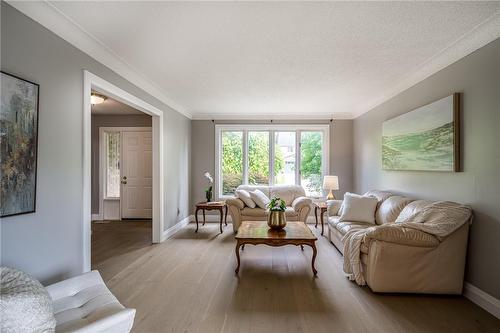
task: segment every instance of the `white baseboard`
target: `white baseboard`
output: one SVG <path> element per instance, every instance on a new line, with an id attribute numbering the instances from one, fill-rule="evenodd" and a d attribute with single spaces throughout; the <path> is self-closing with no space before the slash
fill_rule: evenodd
<path id="1" fill-rule="evenodd" d="M 103 220 L 103 219 L 101 214 L 91 214 L 91 220 L 94 221 L 98 221 Z"/>
<path id="2" fill-rule="evenodd" d="M 500 319 L 500 300 L 497 299 L 485 292 L 480 289 L 469 283 L 465 282 L 463 295 L 470 300 L 476 304 L 496 317 Z"/>
<path id="3" fill-rule="evenodd" d="M 162 241 L 167 239 L 174 235 L 177 232 L 184 227 L 188 225 L 190 221 L 192 216 L 191 215 L 189 216 L 178 222 L 178 223 L 164 231 L 162 237 Z"/>

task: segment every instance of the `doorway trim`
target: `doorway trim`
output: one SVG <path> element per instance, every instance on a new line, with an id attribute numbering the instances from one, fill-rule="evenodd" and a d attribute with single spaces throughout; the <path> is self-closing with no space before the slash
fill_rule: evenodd
<path id="1" fill-rule="evenodd" d="M 105 198 L 104 194 L 106 187 L 106 155 L 107 151 L 106 148 L 105 133 L 112 132 L 117 132 L 121 135 L 125 132 L 148 132 L 152 133 L 152 127 L 123 127 L 105 126 L 103 127 L 99 127 L 99 166 L 98 164 L 99 172 L 99 210 L 98 214 L 95 214 L 98 220 L 103 220 L 105 216 L 104 211 L 104 201 L 109 200 L 115 200 L 120 201 L 119 218 L 121 221 L 122 217 L 122 197 L 110 199 L 111 198 Z M 120 165 L 122 165 L 122 160 L 120 160 Z M 123 156 L 120 151 L 121 156 Z M 92 218 L 93 221 L 95 218 Z"/>
<path id="2" fill-rule="evenodd" d="M 90 101 L 91 91 L 94 90 L 118 101 L 128 105 L 140 111 L 152 116 L 152 133 L 153 141 L 152 145 L 153 153 L 153 200 L 152 239 L 153 243 L 159 243 L 163 241 L 164 215 L 165 208 L 163 204 L 164 180 L 163 127 L 163 112 L 159 109 L 92 73 L 84 69 L 83 88 L 83 188 L 82 251 L 82 264 L 83 272 L 90 271 L 91 267 L 91 156 L 91 105 Z"/>

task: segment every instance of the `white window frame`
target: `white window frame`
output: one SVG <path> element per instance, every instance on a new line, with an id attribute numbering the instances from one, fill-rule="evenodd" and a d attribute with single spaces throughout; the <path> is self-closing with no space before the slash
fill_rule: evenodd
<path id="1" fill-rule="evenodd" d="M 322 132 L 323 136 L 322 153 L 322 176 L 329 174 L 329 155 L 330 129 L 330 125 L 305 125 L 261 124 L 239 124 L 233 125 L 219 124 L 215 126 L 215 175 L 214 186 L 216 198 L 222 200 L 234 197 L 235 196 L 225 195 L 221 194 L 222 184 L 221 172 L 222 144 L 221 136 L 223 131 L 239 131 L 243 132 L 243 184 L 248 184 L 248 132 L 255 131 L 269 131 L 269 141 L 270 145 L 269 150 L 269 169 L 270 171 L 269 182 L 270 187 L 274 185 L 274 172 L 271 171 L 274 169 L 274 152 L 275 132 L 295 132 L 296 134 L 295 184 L 300 185 L 301 181 L 300 170 L 300 144 L 301 132 L 318 131 Z"/>

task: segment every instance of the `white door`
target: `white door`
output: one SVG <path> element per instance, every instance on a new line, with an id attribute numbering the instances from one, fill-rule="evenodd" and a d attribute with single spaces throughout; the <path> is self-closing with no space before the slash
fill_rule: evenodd
<path id="1" fill-rule="evenodd" d="M 152 132 L 122 132 L 122 157 L 121 161 L 122 165 L 121 172 L 121 202 L 122 218 L 152 218 Z"/>

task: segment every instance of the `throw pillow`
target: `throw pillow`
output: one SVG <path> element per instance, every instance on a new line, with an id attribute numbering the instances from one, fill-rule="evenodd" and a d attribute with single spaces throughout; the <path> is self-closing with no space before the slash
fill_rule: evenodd
<path id="1" fill-rule="evenodd" d="M 255 208 L 256 206 L 255 202 L 253 201 L 249 192 L 245 190 L 236 190 L 235 193 L 236 197 L 243 201 L 247 207 L 248 206 L 250 208 Z"/>
<path id="2" fill-rule="evenodd" d="M 270 199 L 261 191 L 257 189 L 258 190 L 256 190 L 249 192 L 252 200 L 256 203 L 257 206 L 263 209 L 267 209 L 267 205 L 270 203 Z"/>
<path id="3" fill-rule="evenodd" d="M 342 206 L 342 213 L 340 217 L 339 221 L 360 222 L 375 224 L 375 213 L 377 206 L 378 201 L 377 198 L 371 197 L 367 197 L 349 193 L 344 194 L 344 200 Z"/>

